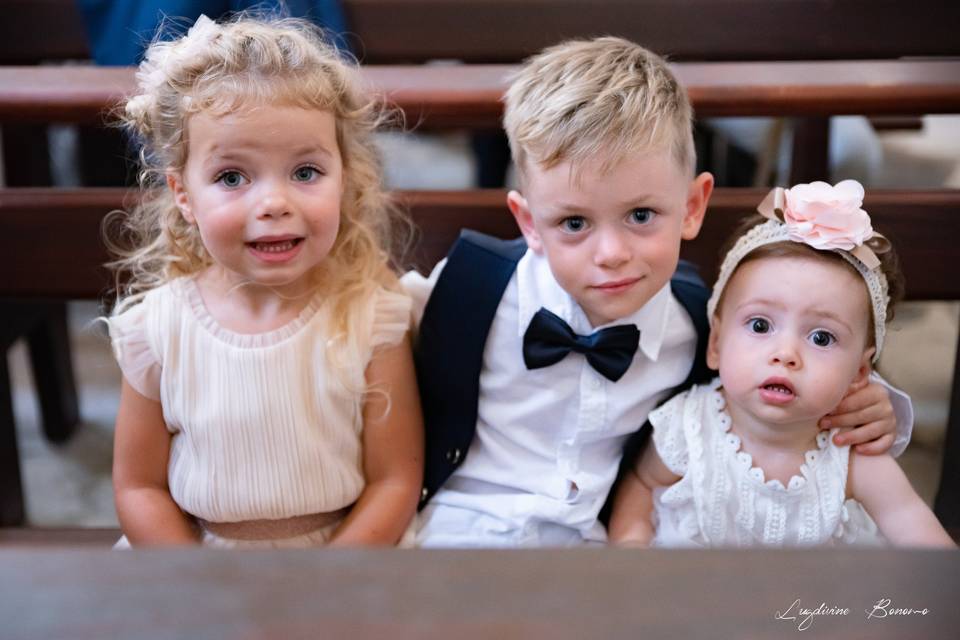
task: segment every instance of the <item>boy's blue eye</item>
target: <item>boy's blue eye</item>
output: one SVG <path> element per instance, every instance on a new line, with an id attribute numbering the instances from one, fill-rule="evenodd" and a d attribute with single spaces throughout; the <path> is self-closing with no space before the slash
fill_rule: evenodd
<path id="1" fill-rule="evenodd" d="M 649 208 L 643 207 L 634 208 L 630 213 L 630 221 L 636 224 L 644 225 L 650 223 L 653 219 L 655 215 L 654 211 Z"/>
<path id="2" fill-rule="evenodd" d="M 215 181 L 219 182 L 228 188 L 235 188 L 241 186 L 246 181 L 242 174 L 236 171 L 226 171 L 218 175 Z"/>
<path id="3" fill-rule="evenodd" d="M 815 345 L 819 347 L 828 347 L 837 341 L 836 336 L 825 330 L 815 330 L 809 337 L 810 341 Z"/>
<path id="4" fill-rule="evenodd" d="M 586 228 L 586 221 L 583 217 L 577 216 L 572 216 L 564 219 L 560 223 L 563 230 L 569 233 L 577 233 Z"/>
<path id="5" fill-rule="evenodd" d="M 320 171 L 316 168 L 312 166 L 303 166 L 297 168 L 294 172 L 293 176 L 296 181 L 303 182 L 310 182 L 320 175 Z"/>
<path id="6" fill-rule="evenodd" d="M 765 318 L 751 318 L 747 323 L 750 331 L 759 334 L 767 334 L 770 330 L 770 324 Z"/>

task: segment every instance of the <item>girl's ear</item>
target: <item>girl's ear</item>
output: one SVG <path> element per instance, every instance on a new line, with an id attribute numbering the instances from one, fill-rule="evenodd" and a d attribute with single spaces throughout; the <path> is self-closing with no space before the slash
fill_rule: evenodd
<path id="1" fill-rule="evenodd" d="M 542 253 L 542 241 L 534 225 L 531 213 L 526 200 L 519 192 L 512 190 L 507 194 L 507 204 L 515 219 L 526 241 L 529 248 L 538 254 Z"/>
<path id="2" fill-rule="evenodd" d="M 186 190 L 181 174 L 174 171 L 168 171 L 166 174 L 167 185 L 173 194 L 175 203 L 184 219 L 190 224 L 195 224 L 195 218 L 192 213 L 189 196 Z"/>
<path id="3" fill-rule="evenodd" d="M 720 352 L 719 348 L 720 320 L 715 314 L 711 319 L 710 326 L 710 331 L 707 348 L 706 357 L 706 362 L 708 367 L 713 370 L 719 370 L 719 366 Z"/>
<path id="4" fill-rule="evenodd" d="M 856 376 L 852 383 L 855 388 L 863 384 L 869 376 L 872 370 L 871 360 L 877 348 L 871 347 L 864 351 Z"/>

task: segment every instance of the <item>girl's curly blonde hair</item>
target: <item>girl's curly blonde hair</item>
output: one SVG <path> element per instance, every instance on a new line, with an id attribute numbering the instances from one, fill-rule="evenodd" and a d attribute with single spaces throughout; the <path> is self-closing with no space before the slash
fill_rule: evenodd
<path id="1" fill-rule="evenodd" d="M 398 290 L 396 278 L 390 267 L 390 249 L 402 247 L 396 238 L 396 222 L 407 222 L 382 191 L 380 166 L 372 134 L 391 114 L 361 86 L 356 64 L 346 60 L 315 25 L 300 19 L 237 17 L 219 24 L 202 15 L 183 38 L 152 42 L 137 73 L 138 92 L 127 99 L 118 117 L 139 147 L 141 198 L 128 212 L 117 212 L 105 224 L 105 242 L 117 258 L 109 264 L 117 277 L 118 312 L 139 302 L 148 291 L 181 276 L 195 274 L 213 262 L 203 245 L 197 228 L 184 220 L 166 183 L 167 171 L 182 171 L 187 158 L 186 124 L 192 114 L 200 112 L 220 116 L 247 105 L 280 104 L 332 112 L 336 123 L 336 134 L 345 172 L 339 234 L 324 264 L 324 282 L 337 319 L 347 324 L 353 302 L 363 300 L 377 285 Z M 335 333 L 346 333 L 347 325 L 335 328 Z"/>

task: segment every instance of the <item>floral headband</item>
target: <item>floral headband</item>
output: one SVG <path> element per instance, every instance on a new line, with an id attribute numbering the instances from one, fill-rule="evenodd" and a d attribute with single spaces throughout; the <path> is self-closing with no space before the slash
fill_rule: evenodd
<path id="1" fill-rule="evenodd" d="M 823 182 L 796 185 L 790 189 L 774 188 L 756 209 L 769 220 L 752 228 L 738 240 L 723 260 L 718 278 L 707 306 L 708 316 L 712 318 L 723 291 L 740 261 L 758 247 L 784 241 L 802 242 L 815 249 L 832 251 L 840 255 L 856 269 L 866 283 L 873 309 L 875 344 L 874 363 L 879 358 L 885 334 L 886 311 L 889 300 L 887 279 L 881 269 L 877 254 L 887 252 L 891 245 L 886 238 L 873 230 L 869 215 L 861 208 L 864 195 L 863 185 L 854 180 L 845 180 L 833 186 Z"/>

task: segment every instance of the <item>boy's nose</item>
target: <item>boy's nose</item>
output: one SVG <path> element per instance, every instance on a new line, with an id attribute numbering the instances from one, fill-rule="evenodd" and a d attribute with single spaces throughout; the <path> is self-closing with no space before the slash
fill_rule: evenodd
<path id="1" fill-rule="evenodd" d="M 610 268 L 614 268 L 628 261 L 630 258 L 629 246 L 621 234 L 614 231 L 600 232 L 595 252 L 594 260 L 596 265 Z"/>

